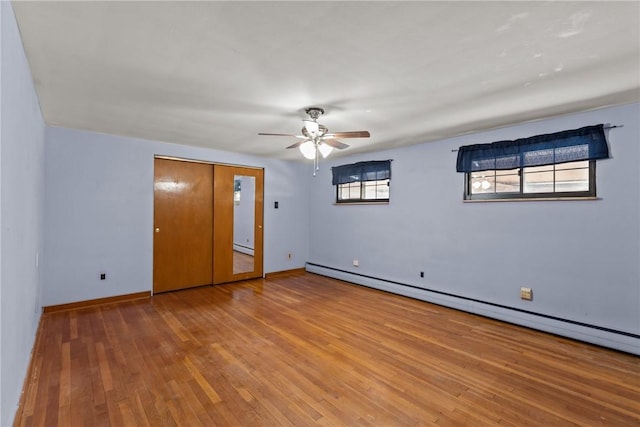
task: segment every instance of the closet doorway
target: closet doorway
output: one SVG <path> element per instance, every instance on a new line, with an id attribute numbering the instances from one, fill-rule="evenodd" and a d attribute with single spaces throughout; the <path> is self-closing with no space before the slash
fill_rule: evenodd
<path id="1" fill-rule="evenodd" d="M 264 169 L 197 162 L 178 159 L 156 157 L 154 171 L 154 219 L 153 292 L 158 293 L 211 284 L 219 284 L 263 276 L 263 211 Z"/>

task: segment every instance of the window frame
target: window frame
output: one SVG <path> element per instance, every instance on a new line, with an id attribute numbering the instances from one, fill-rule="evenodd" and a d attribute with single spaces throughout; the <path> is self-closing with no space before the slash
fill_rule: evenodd
<path id="1" fill-rule="evenodd" d="M 390 178 L 385 178 L 387 179 L 372 181 L 357 181 L 335 185 L 336 189 L 336 195 L 335 204 L 388 204 L 390 199 L 389 197 L 385 198 L 363 198 L 362 195 L 366 194 L 365 187 L 368 183 L 375 182 L 377 183 L 386 181 L 386 184 L 390 191 Z M 340 199 L 342 187 L 345 186 L 351 186 L 356 183 L 358 183 L 360 187 L 360 198 L 346 199 Z M 376 186 L 382 185 L 384 184 L 376 184 Z"/>
<path id="2" fill-rule="evenodd" d="M 517 168 L 519 179 L 519 192 L 513 192 L 471 194 L 471 175 L 477 172 L 465 172 L 464 177 L 464 184 L 463 201 L 478 201 L 523 200 L 560 199 L 564 200 L 579 199 L 592 199 L 597 197 L 596 188 L 596 160 L 588 160 L 589 164 L 588 172 L 589 188 L 587 191 L 563 191 L 524 193 L 524 187 L 523 170 L 528 168 Z M 556 166 L 562 164 L 568 164 L 573 162 L 557 163 L 552 164 L 554 173 L 554 189 L 556 184 L 555 176 Z M 487 171 L 495 174 L 496 170 L 492 169 Z"/>

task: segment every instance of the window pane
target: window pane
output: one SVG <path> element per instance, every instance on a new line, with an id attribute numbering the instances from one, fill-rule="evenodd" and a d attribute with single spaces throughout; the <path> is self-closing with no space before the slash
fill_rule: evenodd
<path id="1" fill-rule="evenodd" d="M 342 186 L 343 185 L 339 186 L 339 199 L 341 200 L 348 199 L 349 197 L 349 191 L 348 187 Z"/>
<path id="2" fill-rule="evenodd" d="M 339 199 L 342 200 L 356 199 L 360 199 L 360 182 L 355 182 L 353 183 L 341 184 L 338 186 L 339 190 Z"/>
<path id="3" fill-rule="evenodd" d="M 470 188 L 471 194 L 478 194 L 495 193 L 495 179 L 493 171 L 486 171 L 484 172 L 474 173 L 472 176 Z"/>
<path id="4" fill-rule="evenodd" d="M 369 181 L 364 183 L 364 197 L 362 198 L 369 199 L 375 199 L 376 197 L 376 185 L 377 181 Z"/>
<path id="5" fill-rule="evenodd" d="M 508 171 L 496 171 L 496 175 L 495 189 L 496 193 L 520 193 L 520 177 L 517 170 L 510 170 Z"/>
<path id="6" fill-rule="evenodd" d="M 552 193 L 554 190 L 554 175 L 553 170 L 549 171 L 540 171 L 541 168 L 548 168 L 548 166 L 542 166 L 544 167 L 524 168 L 523 185 L 523 189 L 524 193 Z M 532 172 L 531 170 L 536 170 Z"/>
<path id="7" fill-rule="evenodd" d="M 380 180 L 378 181 L 369 181 L 363 183 L 365 193 L 364 198 L 368 200 L 387 199 L 389 194 L 388 180 Z"/>
<path id="8" fill-rule="evenodd" d="M 378 184 L 376 188 L 376 199 L 389 199 L 389 180 L 387 179 L 385 180 L 377 181 Z"/>
<path id="9" fill-rule="evenodd" d="M 338 187 L 338 199 L 340 200 L 347 199 L 348 197 L 348 191 L 344 186 L 340 185 Z"/>
<path id="10" fill-rule="evenodd" d="M 369 200 L 373 201 L 378 200 L 389 200 L 389 179 L 383 179 L 385 180 L 358 182 L 343 184 L 338 184 L 338 201 L 346 201 L 350 200 L 357 201 L 365 201 Z"/>
<path id="11" fill-rule="evenodd" d="M 349 183 L 350 193 L 350 199 L 360 199 L 361 197 L 361 187 L 360 182 Z"/>
<path id="12" fill-rule="evenodd" d="M 589 189 L 589 170 L 587 165 L 587 168 L 577 169 L 560 170 L 556 171 L 556 185 L 555 192 L 588 191 Z"/>

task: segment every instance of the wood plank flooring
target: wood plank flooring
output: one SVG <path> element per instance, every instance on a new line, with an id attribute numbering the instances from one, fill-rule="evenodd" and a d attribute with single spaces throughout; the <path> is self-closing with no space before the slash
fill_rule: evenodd
<path id="1" fill-rule="evenodd" d="M 630 355 L 307 273 L 161 294 L 150 299 L 44 314 L 23 402 L 14 425 L 25 426 L 428 426 L 493 425 L 516 426 L 640 426 L 640 358 Z"/>

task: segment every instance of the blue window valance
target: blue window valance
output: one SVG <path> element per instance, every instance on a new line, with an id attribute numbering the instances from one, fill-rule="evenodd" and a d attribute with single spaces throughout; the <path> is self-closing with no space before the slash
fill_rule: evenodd
<path id="1" fill-rule="evenodd" d="M 391 160 L 385 160 L 383 161 L 367 161 L 333 167 L 332 170 L 333 177 L 332 181 L 333 185 L 344 184 L 353 182 L 372 181 L 391 179 L 391 170 L 390 166 Z"/>
<path id="2" fill-rule="evenodd" d="M 603 123 L 574 130 L 568 130 L 550 134 L 539 135 L 515 140 L 500 141 L 487 144 L 479 144 L 463 146 L 458 150 L 457 167 L 458 172 L 471 172 L 489 170 L 503 170 L 587 160 L 609 158 Z"/>

